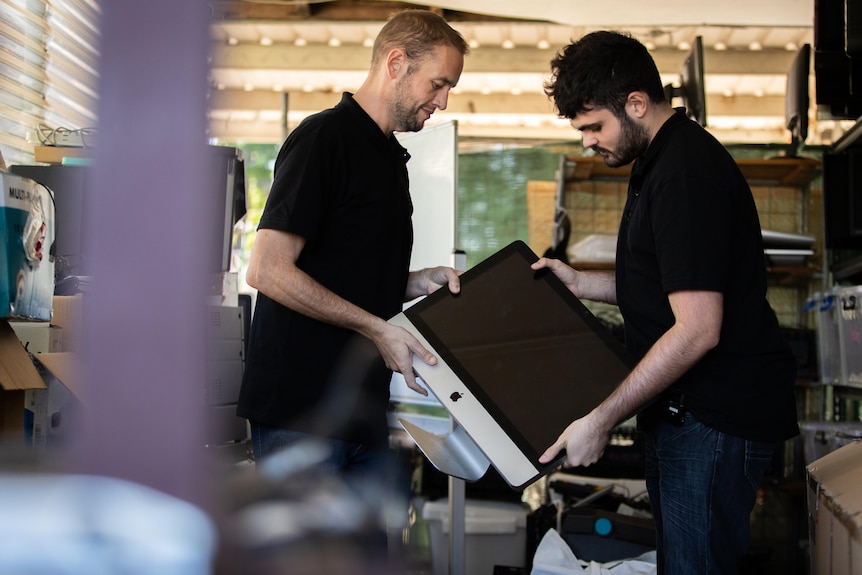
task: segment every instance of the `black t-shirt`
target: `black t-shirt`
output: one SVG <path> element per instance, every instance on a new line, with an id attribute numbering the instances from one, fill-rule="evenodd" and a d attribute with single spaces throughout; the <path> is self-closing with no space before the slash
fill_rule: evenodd
<path id="1" fill-rule="evenodd" d="M 674 392 L 683 392 L 686 407 L 703 423 L 728 434 L 760 441 L 779 441 L 798 434 L 794 390 L 796 362 L 788 344 L 781 335 L 777 319 L 766 298 L 767 283 L 760 225 L 751 190 L 730 154 L 710 134 L 679 111 L 662 126 L 645 153 L 633 166 L 617 247 L 616 285 L 618 302 L 624 319 L 626 344 L 638 359 L 675 323 L 667 294 L 681 290 L 702 290 L 722 292 L 724 300 L 724 313 L 719 344 L 671 387 Z"/>
<path id="2" fill-rule="evenodd" d="M 273 184 L 258 227 L 297 233 L 307 241 L 296 265 L 329 290 L 385 320 L 401 311 L 406 289 L 412 243 L 412 211 L 406 163 L 410 156 L 394 136 L 388 138 L 347 92 L 338 105 L 307 118 L 287 138 L 276 159 Z M 293 311 L 259 292 L 256 302 L 237 414 L 258 423 L 355 441 L 378 441 L 388 436 L 387 413 L 391 375 L 373 343 L 356 333 L 315 320 Z"/>

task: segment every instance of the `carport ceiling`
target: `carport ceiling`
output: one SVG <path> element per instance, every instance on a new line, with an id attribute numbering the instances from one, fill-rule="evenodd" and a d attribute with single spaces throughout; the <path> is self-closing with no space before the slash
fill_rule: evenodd
<path id="1" fill-rule="evenodd" d="M 286 132 L 308 114 L 335 104 L 342 90 L 355 90 L 365 76 L 370 58 L 370 43 L 391 12 L 410 7 L 429 8 L 442 14 L 473 46 L 457 89 L 446 111 L 435 114 L 434 121 L 457 118 L 460 138 L 497 139 L 570 140 L 578 136 L 567 123 L 558 119 L 542 90 L 551 57 L 563 44 L 592 30 L 604 28 L 627 30 L 650 47 L 666 83 L 678 82 L 680 67 L 695 36 L 703 37 L 709 129 L 724 142 L 786 142 L 790 137 L 784 126 L 784 98 L 786 74 L 800 45 L 813 42 L 813 0 L 728 0 L 718 3 L 672 0 L 650 2 L 623 0 L 539 0 L 531 2 L 490 0 L 448 1 L 431 6 L 407 2 L 352 0 L 317 1 L 279 0 L 224 0 L 212 2 L 210 136 L 225 141 L 280 141 Z M 812 72 L 809 144 L 828 143 L 846 127 L 846 123 L 816 118 Z"/>

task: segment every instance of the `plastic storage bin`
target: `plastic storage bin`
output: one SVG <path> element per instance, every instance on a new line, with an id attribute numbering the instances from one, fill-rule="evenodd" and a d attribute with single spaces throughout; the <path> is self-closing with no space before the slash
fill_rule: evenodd
<path id="1" fill-rule="evenodd" d="M 841 422 L 819 421 L 806 421 L 799 424 L 802 437 L 804 441 L 804 452 L 805 464 L 807 465 L 849 443 L 862 440 L 862 422 L 845 421 Z"/>
<path id="2" fill-rule="evenodd" d="M 815 321 L 817 337 L 820 380 L 821 384 L 832 385 L 840 384 L 841 376 L 840 342 L 839 343 L 838 320 L 840 303 L 833 290 L 813 294 L 810 304 L 810 308 L 815 314 Z"/>
<path id="3" fill-rule="evenodd" d="M 467 499 L 465 507 L 465 545 L 464 549 L 465 573 L 472 575 L 493 575 L 495 566 L 526 567 L 526 518 L 529 510 L 522 504 Z M 428 526 L 434 575 L 449 575 L 449 511 L 448 498 L 425 502 L 422 508 L 422 516 Z"/>
<path id="4" fill-rule="evenodd" d="M 838 315 L 841 367 L 841 385 L 862 388 L 862 286 L 834 287 Z"/>

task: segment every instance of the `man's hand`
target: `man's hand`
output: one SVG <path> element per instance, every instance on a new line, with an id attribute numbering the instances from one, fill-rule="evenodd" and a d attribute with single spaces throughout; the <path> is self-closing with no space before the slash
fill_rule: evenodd
<path id="1" fill-rule="evenodd" d="M 429 365 L 437 364 L 437 358 L 429 351 L 411 334 L 401 327 L 384 322 L 378 335 L 372 339 L 377 346 L 384 360 L 386 367 L 401 374 L 409 388 L 424 396 L 428 396 L 428 391 L 417 382 L 413 366 L 413 355 Z"/>
<path id="2" fill-rule="evenodd" d="M 417 271 L 410 272 L 405 297 L 405 301 L 409 301 L 418 297 L 428 295 L 432 293 L 443 286 L 448 285 L 450 293 L 456 294 L 460 292 L 460 272 L 451 267 L 441 266 L 428 268 Z"/>
<path id="3" fill-rule="evenodd" d="M 566 458 L 564 465 L 568 467 L 588 466 L 595 463 L 600 459 L 609 440 L 609 432 L 605 430 L 594 421 L 595 416 L 591 413 L 574 421 L 566 428 L 553 445 L 546 450 L 538 460 L 542 463 L 548 463 L 554 460 L 564 448 L 566 452 Z"/>

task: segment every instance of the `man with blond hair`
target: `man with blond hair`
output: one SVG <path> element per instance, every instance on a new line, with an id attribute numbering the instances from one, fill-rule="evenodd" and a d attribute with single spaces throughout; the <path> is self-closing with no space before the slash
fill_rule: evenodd
<path id="1" fill-rule="evenodd" d="M 309 437 L 323 441 L 328 447 L 327 465 L 358 489 L 383 485 L 391 479 L 387 413 L 392 370 L 402 373 L 408 385 L 419 393 L 428 394 L 414 379 L 412 355 L 432 365 L 437 359 L 404 329 L 386 323 L 406 302 L 445 286 L 454 293 L 461 289 L 457 272 L 448 266 L 409 271 L 413 237 L 407 166 L 409 155 L 393 133 L 420 130 L 435 111 L 446 109 L 449 93 L 459 80 L 468 48 L 463 38 L 441 16 L 426 10 L 407 10 L 390 18 L 375 40 L 370 71 L 355 94 L 345 92 L 337 105 L 306 118 L 286 139 L 276 159 L 273 182 L 252 249 L 246 280 L 258 290 L 237 414 L 250 421 L 254 455 L 257 461 Z"/>

